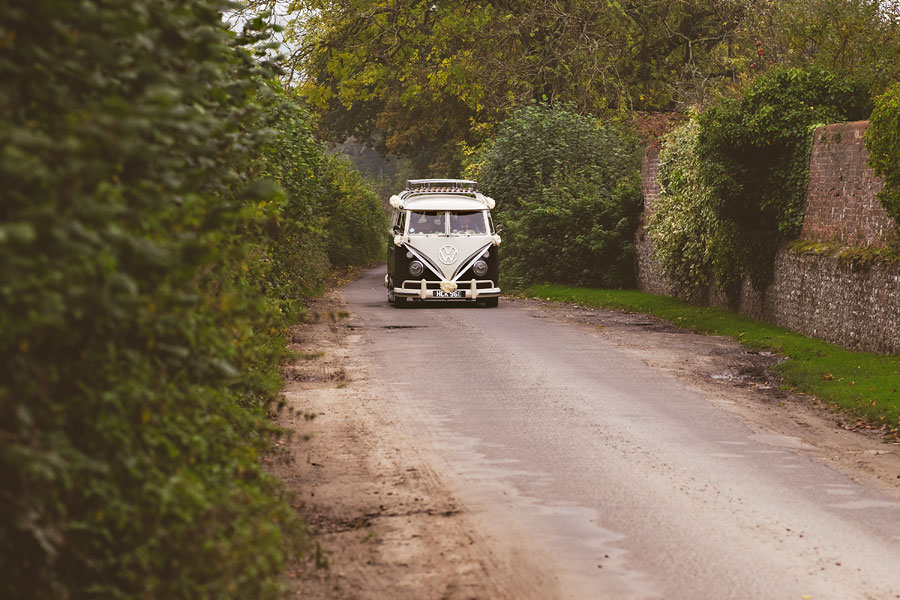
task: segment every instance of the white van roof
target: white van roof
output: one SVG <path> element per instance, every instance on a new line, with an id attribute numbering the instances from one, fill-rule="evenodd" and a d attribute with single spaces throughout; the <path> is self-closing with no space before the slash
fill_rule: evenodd
<path id="1" fill-rule="evenodd" d="M 494 200 L 477 191 L 477 183 L 471 180 L 449 179 L 420 179 L 407 181 L 406 189 L 398 195 L 392 196 L 390 200 L 391 206 L 399 209 L 428 211 L 433 210 L 448 210 L 459 211 L 492 209 L 495 205 Z"/>

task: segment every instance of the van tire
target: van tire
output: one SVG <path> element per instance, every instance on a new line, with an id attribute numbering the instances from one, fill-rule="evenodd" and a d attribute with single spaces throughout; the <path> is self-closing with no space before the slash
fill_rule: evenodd
<path id="1" fill-rule="evenodd" d="M 499 302 L 499 298 L 497 297 L 490 297 L 492 298 L 488 298 L 483 301 L 486 308 L 493 308 L 497 307 Z"/>

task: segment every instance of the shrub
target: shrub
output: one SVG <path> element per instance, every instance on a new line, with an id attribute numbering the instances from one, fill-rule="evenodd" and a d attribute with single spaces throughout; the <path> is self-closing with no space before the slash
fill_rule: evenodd
<path id="1" fill-rule="evenodd" d="M 875 100 L 869 127 L 865 134 L 866 145 L 869 153 L 869 164 L 877 175 L 884 177 L 885 181 L 884 188 L 879 192 L 878 197 L 885 209 L 898 225 L 900 222 L 900 84 L 896 84 Z"/>
<path id="2" fill-rule="evenodd" d="M 569 106 L 530 105 L 519 109 L 498 127 L 498 136 L 475 155 L 473 163 L 480 166 L 477 175 L 484 190 L 497 201 L 496 220 L 505 227 L 501 249 L 504 278 L 514 286 L 536 281 L 619 287 L 633 284 L 633 236 L 641 206 L 639 153 L 636 138 L 625 130 L 611 126 L 601 126 L 591 115 L 579 115 Z"/>
<path id="3" fill-rule="evenodd" d="M 736 236 L 732 223 L 719 217 L 714 190 L 700 178 L 701 169 L 698 142 L 700 127 L 695 114 L 687 123 L 666 136 L 659 155 L 659 174 L 660 194 L 654 202 L 648 225 L 648 233 L 653 242 L 656 257 L 665 272 L 676 284 L 685 296 L 695 298 L 707 289 L 714 277 L 727 281 L 728 274 L 741 272 L 740 260 L 731 242 Z"/>
<path id="4" fill-rule="evenodd" d="M 291 92 L 273 84 L 272 95 L 267 98 L 259 127 L 269 129 L 272 133 L 260 154 L 258 177 L 269 179 L 278 186 L 278 191 L 263 208 L 268 216 L 262 232 L 268 238 L 267 253 L 260 256 L 262 269 L 255 275 L 265 289 L 263 294 L 277 301 L 281 310 L 287 314 L 294 314 L 303 299 L 318 292 L 331 266 L 328 255 L 328 236 L 325 230 L 327 219 L 322 206 L 325 193 L 322 181 L 326 153 L 313 132 L 313 121 L 309 112 Z"/>
<path id="5" fill-rule="evenodd" d="M 256 275 L 266 287 L 265 295 L 278 300 L 281 311 L 293 314 L 293 307 L 305 297 L 318 292 L 327 274 L 332 270 L 368 264 L 382 256 L 387 226 L 386 210 L 371 183 L 356 170 L 345 157 L 329 153 L 315 135 L 313 118 L 294 92 L 273 84 L 260 124 L 273 132 L 263 149 L 258 176 L 270 179 L 278 186 L 277 194 L 265 203 L 267 218 L 262 234 L 267 238 L 268 253 L 261 258 L 262 268 Z"/>
<path id="6" fill-rule="evenodd" d="M 522 198 L 517 208 L 500 213 L 505 225 L 503 251 L 504 276 L 516 285 L 533 281 L 557 283 L 562 282 L 586 286 L 619 287 L 632 285 L 634 281 L 633 261 L 634 257 L 633 234 L 641 199 L 640 192 L 634 181 L 618 181 L 614 189 L 608 189 L 573 177 L 568 179 L 560 178 Z"/>
<path id="7" fill-rule="evenodd" d="M 387 228 L 387 213 L 382 201 L 371 186 L 351 164 L 347 157 L 331 155 L 324 160 L 322 176 L 324 187 L 324 195 L 322 199 L 328 243 L 328 257 L 334 267 L 343 268 L 353 265 L 364 265 L 383 258 L 386 246 L 385 235 Z"/>

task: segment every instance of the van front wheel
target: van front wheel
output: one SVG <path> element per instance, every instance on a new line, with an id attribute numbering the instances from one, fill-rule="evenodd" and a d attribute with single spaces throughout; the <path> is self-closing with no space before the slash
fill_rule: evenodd
<path id="1" fill-rule="evenodd" d="M 489 298 L 486 298 L 483 302 L 485 307 L 488 308 L 492 308 L 497 307 L 499 302 L 499 298 L 497 297 L 493 297 Z"/>

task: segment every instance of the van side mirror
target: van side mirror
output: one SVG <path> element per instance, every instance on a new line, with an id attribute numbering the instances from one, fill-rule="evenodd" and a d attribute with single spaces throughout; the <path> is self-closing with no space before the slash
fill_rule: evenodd
<path id="1" fill-rule="evenodd" d="M 504 229 L 504 226 L 501 224 L 499 224 L 495 226 L 495 233 L 502 233 Z"/>

